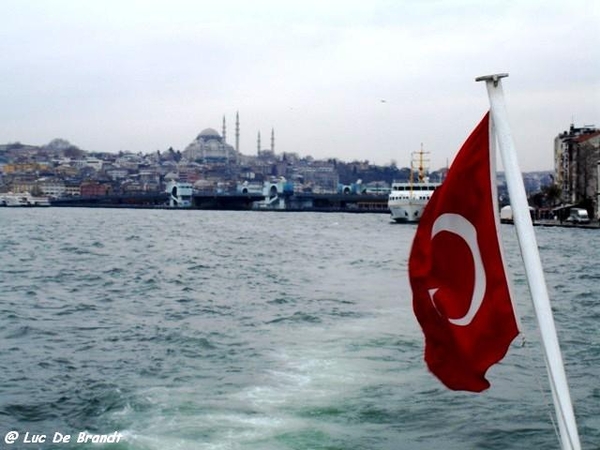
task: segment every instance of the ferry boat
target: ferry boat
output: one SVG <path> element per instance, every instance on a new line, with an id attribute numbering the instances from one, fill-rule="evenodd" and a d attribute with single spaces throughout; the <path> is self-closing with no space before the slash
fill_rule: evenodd
<path id="1" fill-rule="evenodd" d="M 32 196 L 29 192 L 21 193 L 17 193 L 7 192 L 9 193 L 0 194 L 0 206 L 13 207 L 40 206 L 50 206 L 50 202 L 48 197 L 38 196 Z"/>
<path id="2" fill-rule="evenodd" d="M 423 157 L 425 153 L 421 147 L 420 152 L 412 152 L 410 177 L 408 182 L 393 182 L 388 199 L 388 205 L 391 215 L 391 219 L 397 222 L 418 222 L 426 205 L 436 188 L 440 186 L 441 182 L 430 182 L 425 173 L 424 162 Z M 414 165 L 415 157 L 418 157 L 419 164 L 418 169 L 418 179 L 414 181 Z"/>

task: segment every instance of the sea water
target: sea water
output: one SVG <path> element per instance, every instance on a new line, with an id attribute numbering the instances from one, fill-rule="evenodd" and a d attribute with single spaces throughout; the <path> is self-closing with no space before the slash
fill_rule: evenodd
<path id="1" fill-rule="evenodd" d="M 552 423 L 553 410 L 539 338 L 513 227 L 505 224 L 501 230 L 522 331 L 503 361 L 488 371 L 491 388 L 480 394 L 449 391 L 429 373 L 423 360 L 423 336 L 412 310 L 406 263 L 416 226 L 392 224 L 386 214 L 235 212 L 60 208 L 4 209 L 0 211 L 0 447 L 31 449 L 88 448 L 123 449 L 331 449 L 455 449 L 560 448 Z M 600 231 L 538 227 L 536 231 L 583 448 L 600 448 Z"/>

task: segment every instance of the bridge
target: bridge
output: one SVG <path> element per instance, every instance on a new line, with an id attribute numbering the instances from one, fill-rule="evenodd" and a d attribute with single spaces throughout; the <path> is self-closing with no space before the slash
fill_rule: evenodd
<path id="1" fill-rule="evenodd" d="M 134 208 L 155 209 L 185 209 L 173 207 L 168 206 L 169 198 L 169 194 L 163 192 L 157 193 L 144 193 L 112 194 L 100 196 L 70 197 L 51 200 L 51 206 L 64 207 L 91 207 L 114 208 Z M 221 193 L 197 194 L 192 195 L 192 207 L 186 209 L 243 210 L 252 208 L 253 203 L 264 199 L 264 196 L 255 194 L 237 194 Z"/>
<path id="2" fill-rule="evenodd" d="M 149 209 L 179 209 L 214 210 L 250 210 L 255 208 L 255 203 L 266 199 L 265 195 L 254 193 L 193 193 L 192 198 L 192 207 L 169 207 L 169 194 L 163 192 L 151 193 L 110 194 L 101 196 L 73 197 L 50 200 L 51 206 L 62 207 L 130 208 Z M 262 210 L 321 212 L 390 213 L 387 204 L 387 195 L 361 194 L 328 194 L 306 193 L 287 193 L 280 195 L 284 205 L 276 208 L 271 206 L 268 201 L 256 208 Z"/>

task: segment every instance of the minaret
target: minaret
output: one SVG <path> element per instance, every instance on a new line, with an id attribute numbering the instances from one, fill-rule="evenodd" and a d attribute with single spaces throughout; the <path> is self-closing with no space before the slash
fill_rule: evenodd
<path id="1" fill-rule="evenodd" d="M 261 138 L 260 131 L 258 131 L 257 142 L 257 152 L 258 156 L 260 156 L 261 150 Z"/>
<path id="2" fill-rule="evenodd" d="M 272 128 L 271 137 L 271 151 L 274 156 L 274 145 L 275 141 L 274 134 L 274 128 Z"/>
<path id="3" fill-rule="evenodd" d="M 225 114 L 223 117 L 222 134 L 222 141 L 224 145 L 226 142 L 226 123 Z"/>
<path id="4" fill-rule="evenodd" d="M 240 135 L 239 118 L 239 112 L 236 112 L 236 125 L 235 132 L 236 140 L 235 147 L 236 153 L 240 154 L 239 153 L 239 139 Z"/>
<path id="5" fill-rule="evenodd" d="M 597 216 L 596 218 L 600 219 L 600 159 L 597 163 L 597 195 L 596 212 Z"/>

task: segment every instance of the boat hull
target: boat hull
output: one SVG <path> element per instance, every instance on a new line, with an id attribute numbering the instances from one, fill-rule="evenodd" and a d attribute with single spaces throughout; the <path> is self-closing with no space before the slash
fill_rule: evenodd
<path id="1" fill-rule="evenodd" d="M 420 219 L 425 206 L 427 202 L 425 201 L 415 201 L 408 203 L 396 203 L 398 204 L 390 203 L 389 208 L 391 215 L 392 220 L 398 222 L 413 223 L 417 223 Z"/>

